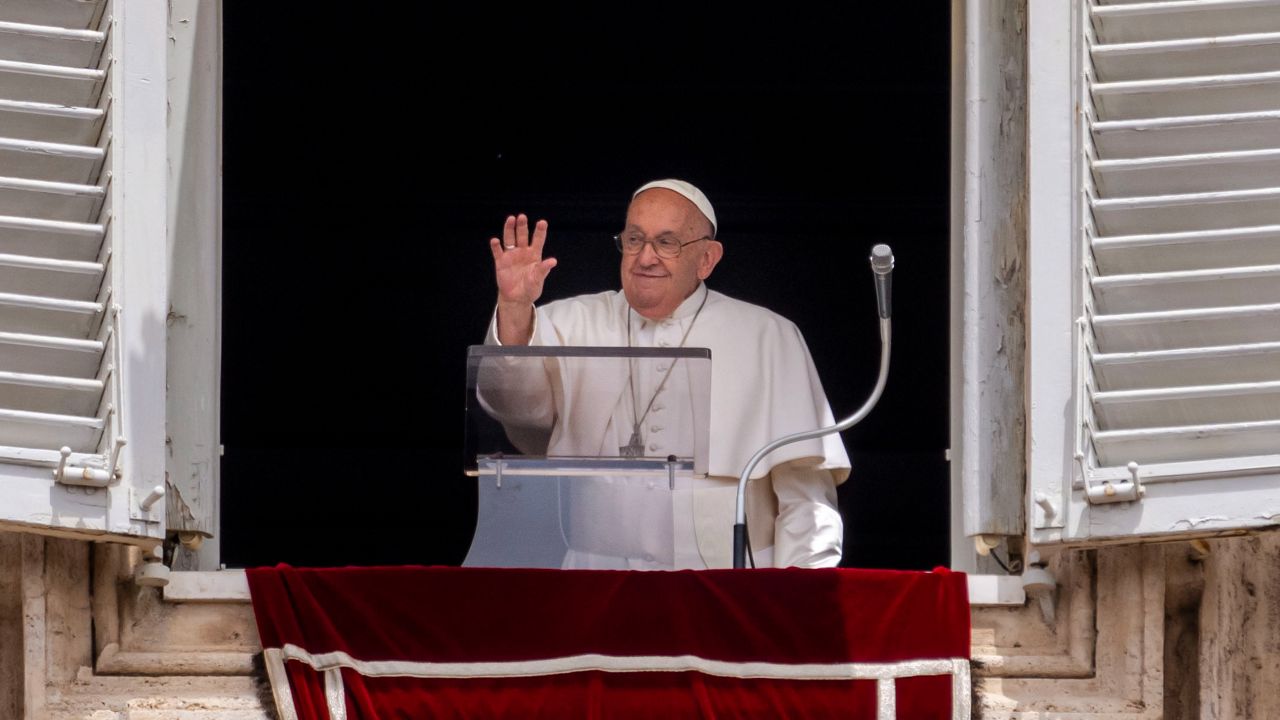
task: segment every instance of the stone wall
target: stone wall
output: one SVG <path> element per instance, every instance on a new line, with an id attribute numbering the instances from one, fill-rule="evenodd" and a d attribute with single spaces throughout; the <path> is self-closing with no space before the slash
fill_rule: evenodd
<path id="1" fill-rule="evenodd" d="M 164 601 L 158 589 L 140 587 L 132 580 L 139 553 L 133 548 L 4 532 L 0 536 L 0 718 L 48 718 L 52 720 L 257 720 L 275 717 L 264 675 L 254 664 L 259 651 L 256 629 L 248 603 L 173 603 Z"/>
<path id="2" fill-rule="evenodd" d="M 1280 717 L 1280 672 L 1280 533 L 1268 533 L 1185 542 L 1063 551 L 1049 564 L 1059 583 L 1052 620 L 1033 602 L 1022 608 L 975 608 L 973 612 L 974 717 L 983 719 L 1102 718 L 1189 720 L 1199 718 L 1219 720 Z"/>

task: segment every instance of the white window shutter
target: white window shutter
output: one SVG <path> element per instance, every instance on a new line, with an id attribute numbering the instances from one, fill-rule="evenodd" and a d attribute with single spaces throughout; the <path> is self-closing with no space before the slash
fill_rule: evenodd
<path id="1" fill-rule="evenodd" d="M 86 2 L 79 0 L 13 0 L 0 5 L 0 524 L 7 528 L 135 541 L 163 537 L 165 346 L 167 262 L 165 249 L 166 95 L 165 63 L 167 20 L 165 3 Z"/>
<path id="2" fill-rule="evenodd" d="M 1033 542 L 1073 542 L 1223 532 L 1280 523 L 1280 0 L 1125 2 L 1037 0 L 1032 5 L 1031 163 L 1032 455 L 1030 510 Z"/>

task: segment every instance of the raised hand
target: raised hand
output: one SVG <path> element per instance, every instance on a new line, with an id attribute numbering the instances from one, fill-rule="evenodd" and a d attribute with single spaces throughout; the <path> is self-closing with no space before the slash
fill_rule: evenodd
<path id="1" fill-rule="evenodd" d="M 558 262 L 553 258 L 542 259 L 548 224 L 545 220 L 539 220 L 530 236 L 527 215 L 520 214 L 506 218 L 502 238 L 492 237 L 489 242 L 494 261 L 495 275 L 498 288 L 498 336 L 502 344 L 526 344 L 531 334 L 533 318 L 533 305 L 542 294 L 545 279 Z"/>
<path id="2" fill-rule="evenodd" d="M 489 244 L 493 256 L 500 303 L 532 304 L 540 297 L 545 279 L 557 262 L 554 258 L 542 259 L 548 224 L 545 220 L 538 220 L 530 237 L 528 217 L 520 214 L 506 218 L 501 241 L 496 236 L 490 239 Z"/>

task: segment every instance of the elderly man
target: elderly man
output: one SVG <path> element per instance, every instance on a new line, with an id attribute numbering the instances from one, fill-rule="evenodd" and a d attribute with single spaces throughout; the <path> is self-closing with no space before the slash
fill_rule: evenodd
<path id="1" fill-rule="evenodd" d="M 687 182 L 668 179 L 646 183 L 633 194 L 623 231 L 615 238 L 621 254 L 621 290 L 575 297 L 535 306 L 556 260 L 543 257 L 548 225 L 540 219 L 531 230 L 525 214 L 507 217 L 502 238 L 490 239 L 499 299 L 486 342 L 504 345 L 567 345 L 710 348 L 712 358 L 709 476 L 660 500 L 668 507 L 651 508 L 619 488 L 613 502 L 598 490 L 591 511 L 601 527 L 623 527 L 636 517 L 668 517 L 669 524 L 654 522 L 650 532 L 673 534 L 659 540 L 673 548 L 667 557 L 600 547 L 572 538 L 564 567 L 655 569 L 729 567 L 737 478 L 751 455 L 765 443 L 783 435 L 833 424 L 832 414 L 803 338 L 794 324 L 768 310 L 713 292 L 704 284 L 724 255 L 713 208 L 703 192 Z M 848 457 L 838 435 L 777 449 L 759 465 L 748 489 L 748 526 L 758 566 L 834 567 L 840 560 L 843 531 L 834 488 L 849 475 Z M 620 454 L 645 455 L 644 448 L 662 450 L 665 404 L 660 398 L 669 375 L 653 390 L 627 393 L 627 409 L 604 429 L 618 440 Z"/>

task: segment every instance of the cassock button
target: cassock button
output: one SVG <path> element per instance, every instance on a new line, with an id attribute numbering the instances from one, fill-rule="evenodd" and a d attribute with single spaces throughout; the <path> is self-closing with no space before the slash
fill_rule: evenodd
<path id="1" fill-rule="evenodd" d="M 661 364 L 656 367 L 657 372 L 662 372 L 666 371 L 668 366 L 665 364 Z"/>
<path id="2" fill-rule="evenodd" d="M 662 426 L 658 425 L 651 425 L 649 428 L 650 432 L 657 433 L 662 431 Z"/>
<path id="3" fill-rule="evenodd" d="M 664 410 L 665 406 L 661 404 L 656 404 L 652 407 L 654 412 L 659 412 L 663 410 Z"/>
<path id="4" fill-rule="evenodd" d="M 656 443 L 651 443 L 648 447 L 650 451 L 655 451 L 655 452 L 659 450 L 661 446 Z"/>
<path id="5" fill-rule="evenodd" d="M 670 346 L 670 342 L 665 340 L 661 340 L 658 344 L 662 347 L 668 347 Z"/>

